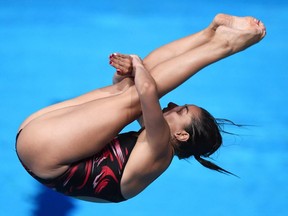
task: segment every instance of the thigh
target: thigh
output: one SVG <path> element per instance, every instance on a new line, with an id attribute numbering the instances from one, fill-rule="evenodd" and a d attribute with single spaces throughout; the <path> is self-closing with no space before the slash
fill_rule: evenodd
<path id="1" fill-rule="evenodd" d="M 124 92 L 120 94 L 91 101 L 79 105 L 67 107 L 46 113 L 30 122 L 22 131 L 18 138 L 17 149 L 19 156 L 23 163 L 37 175 L 44 178 L 54 177 L 60 174 L 70 164 L 95 154 L 98 152 L 122 130 L 124 126 L 136 119 L 140 115 L 141 110 L 137 93 L 135 87 L 131 87 Z"/>
<path id="2" fill-rule="evenodd" d="M 51 112 L 62 109 L 79 105 L 95 100 L 102 98 L 114 96 L 122 93 L 128 89 L 130 87 L 134 85 L 133 81 L 131 79 L 127 78 L 125 79 L 124 79 L 120 82 L 116 84 L 98 89 L 89 92 L 74 98 L 46 107 L 34 113 L 30 116 L 21 124 L 20 129 L 24 128 L 27 125 L 33 120 L 37 118 L 50 112 Z M 70 109 L 65 109 L 68 110 Z"/>

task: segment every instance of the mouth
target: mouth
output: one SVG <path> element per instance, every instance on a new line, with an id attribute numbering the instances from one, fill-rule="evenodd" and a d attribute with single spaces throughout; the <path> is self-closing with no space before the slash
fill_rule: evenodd
<path id="1" fill-rule="evenodd" d="M 168 111 L 169 109 L 166 107 L 167 108 L 163 108 L 162 111 L 164 113 Z"/>
<path id="2" fill-rule="evenodd" d="M 162 111 L 164 113 L 176 107 L 178 107 L 178 105 L 172 102 L 169 102 L 167 106 L 168 107 L 163 108 Z"/>

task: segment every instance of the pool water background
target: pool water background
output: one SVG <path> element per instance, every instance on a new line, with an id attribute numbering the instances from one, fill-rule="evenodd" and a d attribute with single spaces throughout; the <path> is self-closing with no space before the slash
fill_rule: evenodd
<path id="1" fill-rule="evenodd" d="M 136 1 L 127 0 L 121 1 L 85 1 L 66 0 L 54 1 L 16 0 L 8 1 L 0 0 L 0 148 L 1 174 L 0 215 L 68 215 L 140 215 L 243 215 L 254 216 L 287 215 L 288 190 L 287 185 L 288 148 L 287 77 L 287 3 L 283 1 L 224 1 L 218 2 L 206 0 L 194 2 L 186 0 Z M 20 124 L 28 115 L 41 108 L 50 104 L 73 97 L 99 87 L 110 84 L 114 70 L 108 65 L 108 55 L 113 52 L 136 53 L 143 57 L 155 48 L 176 39 L 198 31 L 208 25 L 215 15 L 220 12 L 241 16 L 252 15 L 262 20 L 267 26 L 267 36 L 262 42 L 247 50 L 208 67 L 160 101 L 163 106 L 171 100 L 179 104 L 193 103 L 204 107 L 217 117 L 227 118 L 241 124 L 254 125 L 242 129 L 226 128 L 241 135 L 237 136 L 224 136 L 224 146 L 213 158 L 217 164 L 240 176 L 240 179 L 216 173 L 202 167 L 192 159 L 188 161 L 179 161 L 175 158 L 170 168 L 140 195 L 126 202 L 118 204 L 96 204 L 68 198 L 46 189 L 30 177 L 21 166 L 15 153 L 14 145 L 15 135 Z M 124 130 L 138 130 L 137 124 L 132 124 Z"/>

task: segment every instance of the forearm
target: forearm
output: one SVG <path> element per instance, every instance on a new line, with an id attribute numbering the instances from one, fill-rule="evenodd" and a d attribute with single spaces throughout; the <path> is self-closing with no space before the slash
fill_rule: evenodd
<path id="1" fill-rule="evenodd" d="M 163 117 L 162 110 L 159 101 L 158 94 L 157 85 L 155 81 L 149 72 L 144 66 L 140 59 L 134 57 L 133 66 L 134 64 L 134 80 L 140 103 L 142 112 L 139 123 L 143 126 L 145 125 L 146 130 L 147 134 L 147 139 L 151 138 L 151 140 L 154 140 L 168 128 L 163 127 L 163 125 L 167 126 L 165 121 Z M 160 142 L 156 142 L 157 144 Z"/>

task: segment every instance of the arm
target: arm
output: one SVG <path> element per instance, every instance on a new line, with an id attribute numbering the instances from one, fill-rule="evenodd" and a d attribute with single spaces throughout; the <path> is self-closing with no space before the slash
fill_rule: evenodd
<path id="1" fill-rule="evenodd" d="M 166 146 L 169 140 L 170 136 L 170 130 L 168 125 L 163 115 L 159 101 L 157 87 L 156 83 L 153 78 L 150 74 L 145 68 L 142 62 L 138 56 L 133 56 L 133 63 L 134 71 L 133 69 L 134 76 L 135 86 L 139 96 L 142 111 L 143 121 L 146 131 L 146 136 L 148 143 L 151 148 L 153 153 L 155 153 L 156 157 L 160 154 L 165 153 L 165 150 L 169 150 Z"/>
<path id="2" fill-rule="evenodd" d="M 118 53 L 114 53 L 109 56 L 110 61 L 110 65 L 114 67 L 116 70 L 116 71 L 113 76 L 113 80 L 112 78 L 113 84 L 115 84 L 121 82 L 124 78 L 129 77 L 133 77 L 133 73 L 132 75 L 133 69 L 133 62 L 132 64 L 133 59 L 132 56 Z M 142 114 L 137 120 L 140 126 L 143 127 L 144 127 L 143 118 Z"/>

